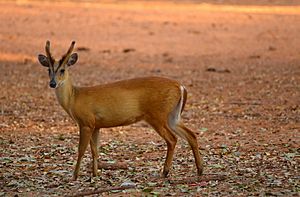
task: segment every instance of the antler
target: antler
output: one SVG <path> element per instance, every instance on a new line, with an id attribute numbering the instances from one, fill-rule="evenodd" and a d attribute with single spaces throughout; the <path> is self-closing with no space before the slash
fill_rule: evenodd
<path id="1" fill-rule="evenodd" d="M 54 59 L 51 54 L 50 49 L 50 41 L 48 40 L 47 39 L 45 48 L 46 54 L 49 60 L 51 65 L 53 65 L 54 61 Z"/>
<path id="2" fill-rule="evenodd" d="M 75 41 L 72 41 L 72 42 L 66 54 L 66 55 L 70 55 L 71 54 L 73 50 L 75 45 Z"/>
<path id="3" fill-rule="evenodd" d="M 66 61 L 68 60 L 73 50 L 75 45 L 75 41 L 72 41 L 72 42 L 66 54 L 62 57 L 61 62 L 62 62 L 61 64 L 62 66 L 65 62 Z"/>

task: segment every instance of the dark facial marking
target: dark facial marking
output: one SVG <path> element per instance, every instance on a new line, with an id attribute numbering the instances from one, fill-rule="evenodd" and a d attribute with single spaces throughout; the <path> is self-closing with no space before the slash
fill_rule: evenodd
<path id="1" fill-rule="evenodd" d="M 55 73 L 59 70 L 59 68 L 61 67 L 64 60 L 63 59 L 65 58 L 63 57 L 62 59 L 59 60 L 59 64 L 58 67 L 56 68 Z M 64 70 L 64 69 L 63 69 Z M 63 71 L 64 72 L 64 71 Z"/>
<path id="2" fill-rule="evenodd" d="M 54 68 L 53 64 L 52 66 L 51 64 L 48 70 L 49 77 L 52 79 L 50 80 L 54 79 L 55 75 Z"/>
<path id="3" fill-rule="evenodd" d="M 63 74 L 64 76 L 65 70 L 65 69 L 61 69 L 60 72 L 61 77 Z"/>

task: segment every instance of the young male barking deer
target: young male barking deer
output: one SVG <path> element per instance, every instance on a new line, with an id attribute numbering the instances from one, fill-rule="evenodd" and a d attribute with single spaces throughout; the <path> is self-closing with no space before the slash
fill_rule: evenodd
<path id="1" fill-rule="evenodd" d="M 49 87 L 54 88 L 59 103 L 72 119 L 76 121 L 79 127 L 80 135 L 77 161 L 73 177 L 75 181 L 78 176 L 81 161 L 88 144 L 90 144 L 93 159 L 92 166 L 93 177 L 97 175 L 98 143 L 99 129 L 132 124 L 141 120 L 143 120 L 150 124 L 154 129 L 167 143 L 167 153 L 162 175 L 166 177 L 169 172 L 177 139 L 177 135 L 187 141 L 191 147 L 199 176 L 203 171 L 203 162 L 198 149 L 198 145 L 196 136 L 191 130 L 184 126 L 180 118 L 186 102 L 187 94 L 185 87 L 176 81 L 170 79 L 159 77 L 151 77 L 137 78 L 89 87 L 78 87 L 73 85 L 68 69 L 71 66 L 75 64 L 78 58 L 78 54 L 73 52 L 75 41 L 72 42 L 66 54 L 58 61 L 53 58 L 50 51 L 50 42 L 47 40 L 45 49 L 46 55 L 39 54 L 38 59 L 41 65 L 48 68 L 50 80 Z"/>

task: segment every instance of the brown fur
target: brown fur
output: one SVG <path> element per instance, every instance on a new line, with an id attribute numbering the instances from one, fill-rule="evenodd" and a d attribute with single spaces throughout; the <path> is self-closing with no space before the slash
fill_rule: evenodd
<path id="1" fill-rule="evenodd" d="M 181 91 L 181 85 L 176 81 L 170 79 L 159 77 L 152 77 L 138 78 L 90 87 L 74 87 L 67 68 L 67 58 L 61 66 L 56 61 L 57 72 L 52 80 L 56 80 L 58 86 L 55 90 L 57 98 L 60 104 L 64 109 L 78 124 L 80 131 L 80 138 L 78 152 L 78 157 L 74 173 L 74 179 L 77 179 L 82 158 L 89 143 L 91 147 L 93 159 L 93 175 L 96 176 L 97 172 L 98 146 L 99 128 L 105 128 L 131 124 L 141 120 L 148 122 L 155 130 L 167 143 L 167 154 L 163 172 L 164 177 L 168 174 L 171 164 L 177 139 L 175 133 L 187 140 L 193 151 L 199 176 L 203 170 L 202 159 L 199 152 L 196 136 L 192 131 L 184 126 L 179 120 L 174 122 L 174 125 L 170 125 L 169 119 L 171 115 L 176 116 L 174 113 L 181 113 L 184 107 L 187 97 L 187 90 Z M 66 69 L 63 76 L 59 72 L 60 69 Z M 64 57 L 70 57 L 71 51 L 70 49 Z M 182 106 L 178 106 L 182 98 Z M 180 112 L 175 108 L 181 107 Z"/>

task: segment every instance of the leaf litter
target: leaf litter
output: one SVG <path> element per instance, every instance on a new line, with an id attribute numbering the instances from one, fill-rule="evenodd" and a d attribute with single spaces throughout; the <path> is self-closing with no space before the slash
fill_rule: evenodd
<path id="1" fill-rule="evenodd" d="M 124 20 L 125 33 L 122 46 L 115 46 L 115 38 L 119 38 L 119 29 L 112 28 L 111 21 L 119 17 L 113 8 L 107 13 L 86 7 L 84 9 L 99 17 L 91 18 L 79 11 L 80 6 L 74 6 L 79 16 L 74 24 L 70 21 L 71 26 L 80 27 L 88 21 L 90 27 L 108 26 L 111 33 L 105 35 L 113 41 L 97 47 L 83 44 L 81 67 L 74 68 L 74 78 L 79 85 L 93 85 L 97 83 L 155 74 L 165 76 L 179 80 L 186 85 L 189 92 L 186 109 L 183 113 L 183 120 L 197 135 L 205 167 L 204 176 L 199 180 L 195 179 L 196 172 L 193 155 L 186 142 L 179 140 L 176 147 L 172 168 L 168 178 L 160 178 L 166 152 L 165 142 L 149 127 L 142 123 L 129 126 L 101 130 L 99 153 L 99 162 L 107 166 L 100 165 L 99 176 L 90 179 L 91 152 L 87 151 L 83 160 L 78 181 L 71 180 L 77 155 L 78 133 L 76 126 L 58 105 L 53 92 L 47 89 L 47 74 L 33 61 L 9 62 L 1 59 L 0 70 L 0 86 L 0 196 L 60 196 L 77 194 L 81 192 L 101 190 L 103 195 L 150 196 L 235 196 L 299 196 L 300 165 L 299 126 L 300 109 L 299 96 L 300 72 L 295 51 L 299 51 L 296 44 L 291 44 L 287 47 L 280 47 L 280 43 L 295 43 L 293 32 L 299 32 L 298 16 L 294 15 L 281 17 L 273 14 L 252 14 L 253 20 L 246 21 L 253 25 L 240 29 L 240 24 L 246 20 L 243 13 L 204 13 L 198 12 L 186 14 L 184 8 L 181 13 L 165 10 L 164 15 L 160 15 L 150 9 L 134 12 L 122 10 L 131 21 L 127 27 Z M 33 53 L 41 42 L 33 42 L 28 46 L 28 40 L 35 40 L 38 36 L 49 37 L 50 35 L 39 32 L 44 21 L 51 21 L 52 15 L 45 13 L 39 15 L 42 19 L 30 18 L 29 14 L 32 10 L 39 14 L 41 9 L 37 5 L 27 6 L 11 6 L 0 16 L 5 27 L 0 30 L 3 35 L 3 51 L 11 51 L 6 48 L 13 43 L 13 53 L 16 45 L 22 45 L 22 53 Z M 146 26 L 152 34 L 149 41 L 155 43 L 158 36 L 166 36 L 166 40 L 170 40 L 169 34 L 181 43 L 170 47 L 169 43 L 162 40 L 160 47 L 153 47 L 152 51 L 137 37 L 136 47 L 127 42 L 139 30 L 140 36 L 149 34 L 143 32 Z M 206 35 L 200 48 L 197 41 L 204 38 L 195 35 L 184 36 L 183 28 L 189 29 L 204 18 L 196 31 Z M 18 21 L 15 15 L 17 11 L 20 16 L 36 21 L 35 31 Z M 173 19 L 181 25 L 165 25 L 163 35 L 159 22 Z M 82 39 L 82 43 L 90 43 L 89 36 L 81 36 L 82 31 L 74 32 L 72 27 L 71 33 Z M 259 50 L 257 46 L 270 46 L 270 42 L 277 48 L 274 52 Z M 70 17 L 57 6 L 63 20 L 55 20 L 58 25 Z M 27 36 L 25 40 L 14 30 L 17 25 Z M 102 37 L 97 35 L 94 39 L 92 43 L 103 43 Z M 238 36 L 240 44 L 233 48 L 231 43 L 236 41 Z M 214 49 L 219 51 L 207 54 L 206 49 Z M 213 64 L 213 70 L 206 72 L 208 66 Z M 277 25 L 280 18 L 284 31 Z M 129 186 L 134 188 L 124 190 L 120 186 Z M 141 13 L 139 20 L 134 20 L 137 13 Z M 241 51 L 239 46 L 249 46 Z M 229 20 L 232 26 L 225 27 Z M 232 54 L 227 53 L 227 49 L 232 49 Z M 147 16 L 158 16 L 155 20 Z M 261 29 L 269 31 L 255 33 Z M 9 35 L 2 31 L 8 29 Z M 287 37 L 286 32 L 292 35 Z M 99 59 L 94 61 L 96 55 Z"/>

